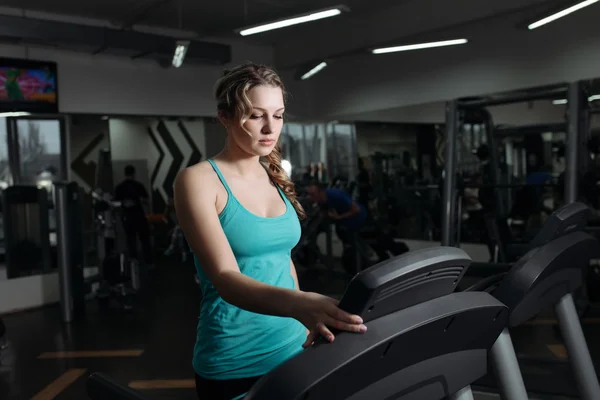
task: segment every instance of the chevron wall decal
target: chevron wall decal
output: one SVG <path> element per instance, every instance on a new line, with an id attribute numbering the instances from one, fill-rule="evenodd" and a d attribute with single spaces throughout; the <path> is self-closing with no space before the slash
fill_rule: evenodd
<path id="1" fill-rule="evenodd" d="M 165 178 L 162 183 L 163 190 L 167 197 L 172 196 L 172 186 L 179 170 L 185 166 L 183 165 L 184 157 L 182 152 L 179 148 L 173 136 L 176 133 L 169 130 L 163 121 L 160 121 L 157 127 L 157 131 L 166 147 L 166 151 L 171 155 L 172 161 L 169 167 Z"/>
<path id="2" fill-rule="evenodd" d="M 200 162 L 202 158 L 202 154 L 192 139 L 185 125 L 182 121 L 179 121 L 177 125 L 186 140 L 188 145 L 191 150 L 191 154 L 189 158 L 186 166 L 190 166 Z"/>
<path id="3" fill-rule="evenodd" d="M 148 160 L 149 165 L 153 208 L 153 212 L 163 212 L 168 200 L 172 195 L 172 186 L 179 171 L 202 160 L 206 151 L 204 121 L 188 121 L 180 120 L 176 121 L 162 120 L 152 121 L 148 129 L 151 146 L 155 147 L 155 154 L 151 154 Z"/>
<path id="4" fill-rule="evenodd" d="M 161 165 L 165 156 L 165 154 L 157 139 L 155 137 L 152 128 L 148 126 L 148 131 L 150 139 L 153 145 L 159 154 L 158 160 L 156 161 L 151 173 L 150 179 L 151 183 L 155 181 Z"/>

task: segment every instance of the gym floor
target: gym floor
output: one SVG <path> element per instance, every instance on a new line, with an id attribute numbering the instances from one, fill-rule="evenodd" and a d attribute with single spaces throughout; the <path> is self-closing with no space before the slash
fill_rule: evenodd
<path id="1" fill-rule="evenodd" d="M 147 279 L 144 293 L 139 298 L 135 309 L 129 313 L 116 310 L 99 310 L 93 302 L 88 303 L 86 319 L 67 326 L 61 323 L 59 307 L 52 306 L 5 316 L 10 347 L 0 355 L 0 400 L 28 399 L 41 400 L 57 399 L 62 400 L 86 398 L 85 385 L 86 377 L 93 372 L 102 372 L 122 383 L 141 390 L 150 399 L 196 399 L 191 362 L 200 298 L 200 294 L 193 278 L 192 264 L 162 264 Z M 511 332 L 519 355 L 526 385 L 536 398 L 545 398 L 544 394 L 576 396 L 575 385 L 566 358 L 566 351 L 561 342 L 555 319 L 550 314 Z M 341 295 L 347 281 L 343 274 L 335 272 L 321 273 L 299 270 L 299 276 L 304 290 L 318 291 L 336 297 Z M 595 364 L 600 366 L 600 312 L 591 315 L 584 320 L 584 329 Z M 487 391 L 493 385 L 493 377 L 484 377 L 473 387 Z"/>

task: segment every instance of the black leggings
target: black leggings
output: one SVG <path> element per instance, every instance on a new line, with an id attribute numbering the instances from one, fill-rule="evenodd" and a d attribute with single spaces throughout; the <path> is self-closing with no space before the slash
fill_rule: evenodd
<path id="1" fill-rule="evenodd" d="M 256 377 L 225 380 L 211 380 L 203 378 L 196 374 L 195 377 L 197 395 L 199 400 L 230 400 L 235 398 L 248 392 L 250 389 L 261 377 Z"/>

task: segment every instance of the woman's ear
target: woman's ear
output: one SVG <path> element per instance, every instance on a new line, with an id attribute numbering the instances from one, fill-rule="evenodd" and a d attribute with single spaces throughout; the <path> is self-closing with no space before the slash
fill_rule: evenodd
<path id="1" fill-rule="evenodd" d="M 226 112 L 220 111 L 218 111 L 218 118 L 221 124 L 227 129 L 230 124 L 230 122 L 225 113 Z"/>

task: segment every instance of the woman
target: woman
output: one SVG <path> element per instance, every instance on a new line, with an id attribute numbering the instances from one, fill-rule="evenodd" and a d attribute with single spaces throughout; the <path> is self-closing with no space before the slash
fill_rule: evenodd
<path id="1" fill-rule="evenodd" d="M 338 308 L 336 300 L 316 293 L 299 291 L 296 271 L 290 256 L 292 249 L 300 239 L 299 217 L 304 217 L 304 212 L 297 199 L 293 184 L 282 169 L 278 141 L 283 124 L 285 90 L 282 81 L 274 71 L 265 66 L 245 64 L 227 71 L 217 83 L 215 92 L 219 119 L 227 131 L 226 144 L 222 152 L 213 158 L 180 171 L 175 183 L 175 205 L 180 224 L 193 251 L 203 294 L 193 361 L 198 397 L 204 399 L 240 399 L 260 377 L 309 346 L 320 336 L 331 342 L 335 339 L 329 328 L 355 332 L 367 331 L 359 316 L 351 315 Z"/>

